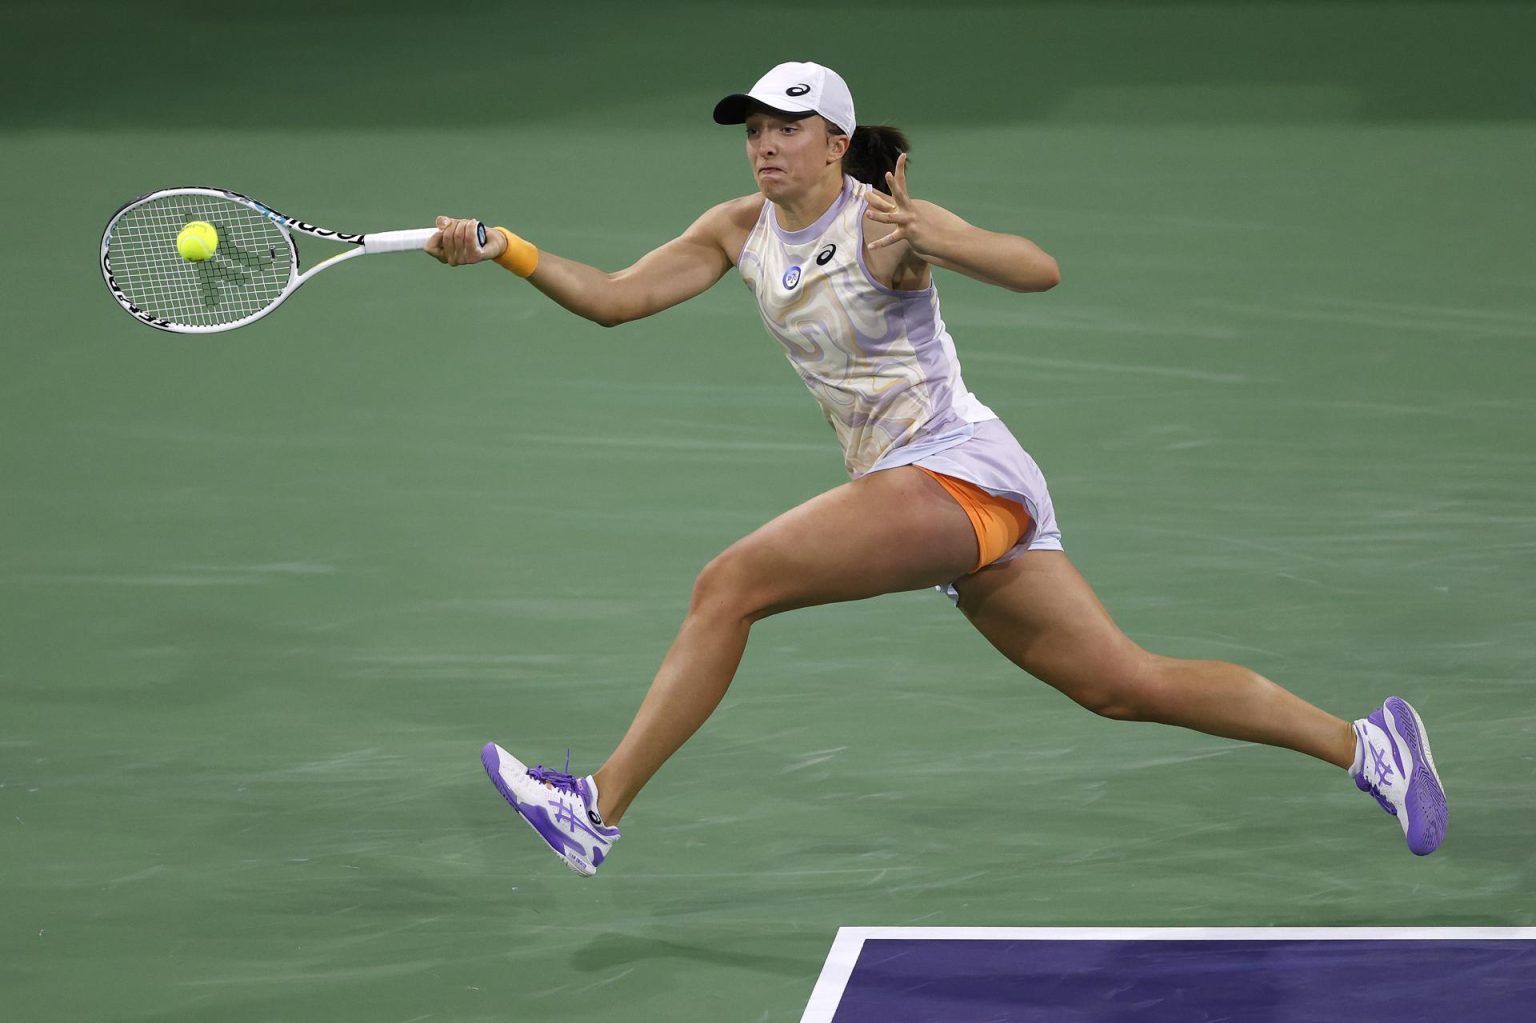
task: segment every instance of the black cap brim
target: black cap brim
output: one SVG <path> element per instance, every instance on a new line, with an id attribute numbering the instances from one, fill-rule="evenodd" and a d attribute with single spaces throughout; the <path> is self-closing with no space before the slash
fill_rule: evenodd
<path id="1" fill-rule="evenodd" d="M 752 109 L 761 109 L 791 117 L 801 117 L 816 112 L 812 110 L 786 110 L 770 106 L 747 94 L 732 94 L 719 101 L 714 108 L 713 117 L 716 123 L 724 125 L 743 124 Z"/>
<path id="2" fill-rule="evenodd" d="M 734 94 L 725 97 L 716 104 L 713 113 L 714 122 L 724 125 L 741 124 L 745 121 L 747 105 L 751 98 L 744 94 Z"/>

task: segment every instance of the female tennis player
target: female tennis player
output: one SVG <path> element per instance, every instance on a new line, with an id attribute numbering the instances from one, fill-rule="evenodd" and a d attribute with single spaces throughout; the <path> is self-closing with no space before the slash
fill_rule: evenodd
<path id="1" fill-rule="evenodd" d="M 483 748 L 483 765 L 506 800 L 574 871 L 590 877 L 621 835 L 617 826 L 641 788 L 715 710 L 734 676 L 754 622 L 793 609 L 934 586 L 944 589 L 982 636 L 1015 664 L 1097 714 L 1117 720 L 1155 721 L 1299 751 L 1343 768 L 1401 824 L 1413 853 L 1430 854 L 1444 836 L 1448 810 L 1421 719 L 1397 696 L 1352 723 L 1326 713 L 1245 667 L 1223 662 L 1173 659 L 1147 652 L 1121 632 L 1063 550 L 1051 497 L 1040 470 L 996 415 L 968 391 L 940 311 L 931 268 L 940 267 L 1016 292 L 1045 292 L 1060 281 L 1053 257 L 1024 237 L 984 230 L 908 192 L 905 138 L 895 129 L 857 127 L 852 96 L 840 75 L 815 63 L 784 63 L 714 108 L 716 123 L 745 125 L 745 151 L 758 190 L 709 209 L 680 235 L 614 274 L 543 251 L 502 227 L 478 244 L 475 219 L 440 218 L 429 252 L 447 265 L 499 262 L 571 312 L 608 327 L 652 315 L 704 292 L 735 267 L 756 297 L 763 321 L 818 402 L 841 443 L 851 481 L 782 514 L 715 557 L 698 576 L 685 619 L 627 733 L 602 768 L 586 777 L 523 763 L 494 743 Z"/>

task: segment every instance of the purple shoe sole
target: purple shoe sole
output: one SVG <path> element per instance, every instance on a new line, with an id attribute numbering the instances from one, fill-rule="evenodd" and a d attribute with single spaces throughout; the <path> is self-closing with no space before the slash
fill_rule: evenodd
<path id="1" fill-rule="evenodd" d="M 1384 705 L 1392 732 L 1403 741 L 1412 755 L 1415 766 L 1404 799 L 1408 822 L 1406 837 L 1411 852 L 1421 856 L 1434 852 L 1443 840 L 1448 825 L 1448 807 L 1443 787 L 1436 771 L 1423 723 L 1416 712 L 1406 701 L 1394 696 L 1389 698 Z"/>

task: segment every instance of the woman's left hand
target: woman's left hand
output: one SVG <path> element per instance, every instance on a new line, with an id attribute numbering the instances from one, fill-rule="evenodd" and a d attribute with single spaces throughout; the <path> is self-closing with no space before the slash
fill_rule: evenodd
<path id="1" fill-rule="evenodd" d="M 983 282 L 1022 292 L 1046 291 L 1060 282 L 1060 271 L 1052 257 L 1026 238 L 983 230 L 972 225 L 954 213 L 929 201 L 912 199 L 907 190 L 906 153 L 899 155 L 894 173 L 886 173 L 890 195 L 871 189 L 866 192 L 867 207 L 865 217 L 872 222 L 892 225 L 892 231 L 865 244 L 872 251 L 904 241 L 916 258 L 927 264 L 953 270 Z"/>
<path id="2" fill-rule="evenodd" d="M 873 222 L 894 225 L 895 230 L 866 244 L 869 249 L 879 249 L 904 240 L 918 256 L 925 256 L 929 251 L 936 225 L 932 221 L 933 205 L 916 203 L 908 193 L 906 175 L 907 154 L 903 153 L 898 156 L 895 170 L 886 174 L 889 195 L 874 189 L 867 192 L 868 209 L 865 216 Z"/>

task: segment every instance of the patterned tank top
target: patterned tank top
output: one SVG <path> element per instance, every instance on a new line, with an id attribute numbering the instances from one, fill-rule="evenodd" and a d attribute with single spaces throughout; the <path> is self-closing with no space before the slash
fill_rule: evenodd
<path id="1" fill-rule="evenodd" d="M 773 203 L 767 201 L 738 258 L 738 270 L 756 297 L 764 324 L 785 350 L 787 358 L 820 405 L 843 449 L 845 466 L 854 479 L 875 469 L 906 463 L 964 442 L 972 436 L 975 424 L 997 418 L 964 386 L 954 344 L 942 320 L 936 288 L 898 292 L 876 282 L 865 264 L 862 228 L 869 185 L 845 176 L 843 191 L 830 208 L 811 226 L 791 233 L 778 226 Z"/>

